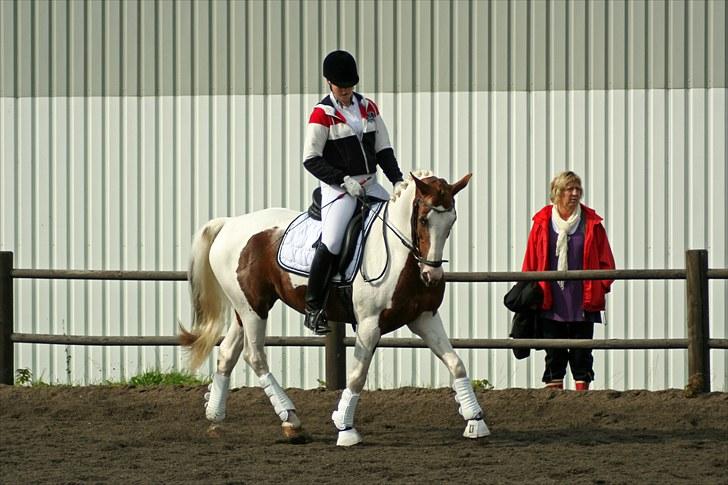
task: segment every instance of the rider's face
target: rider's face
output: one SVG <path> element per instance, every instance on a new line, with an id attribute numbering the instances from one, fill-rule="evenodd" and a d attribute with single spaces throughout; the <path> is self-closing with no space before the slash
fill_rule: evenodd
<path id="1" fill-rule="evenodd" d="M 330 88 L 336 99 L 345 106 L 349 106 L 351 104 L 353 93 L 353 87 L 341 87 L 329 82 Z"/>

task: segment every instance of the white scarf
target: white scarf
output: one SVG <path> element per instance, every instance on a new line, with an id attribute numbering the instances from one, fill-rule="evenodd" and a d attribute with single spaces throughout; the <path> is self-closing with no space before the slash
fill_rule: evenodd
<path id="1" fill-rule="evenodd" d="M 576 209 L 567 220 L 562 219 L 559 213 L 556 205 L 552 205 L 552 215 L 551 219 L 554 229 L 558 235 L 556 243 L 556 247 L 555 254 L 557 258 L 557 271 L 564 271 L 568 270 L 568 236 L 574 234 L 578 228 L 581 218 L 581 209 L 579 204 Z M 559 286 L 564 289 L 564 281 L 558 281 Z"/>

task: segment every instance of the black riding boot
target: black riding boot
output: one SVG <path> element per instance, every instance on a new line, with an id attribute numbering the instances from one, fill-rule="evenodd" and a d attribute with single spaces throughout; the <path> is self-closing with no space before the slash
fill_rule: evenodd
<path id="1" fill-rule="evenodd" d="M 311 266 L 305 300 L 306 302 L 304 326 L 312 330 L 318 335 L 323 335 L 330 332 L 324 312 L 324 308 L 327 298 L 330 280 L 334 273 L 337 256 L 330 252 L 324 243 L 320 243 L 315 253 Z"/>

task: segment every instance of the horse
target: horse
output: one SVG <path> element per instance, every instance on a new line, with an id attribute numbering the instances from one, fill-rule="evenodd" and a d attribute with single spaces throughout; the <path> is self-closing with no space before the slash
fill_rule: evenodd
<path id="1" fill-rule="evenodd" d="M 455 195 L 467 186 L 472 174 L 467 174 L 452 185 L 427 170 L 410 174 L 395 190 L 381 216 L 373 223 L 363 251 L 361 267 L 351 285 L 348 306 L 334 290 L 325 305 L 329 322 L 351 322 L 351 308 L 356 321 L 354 359 L 343 391 L 331 418 L 338 432 L 337 446 L 352 446 L 363 441 L 354 424 L 354 416 L 373 355 L 381 336 L 406 325 L 419 336 L 447 368 L 452 376 L 458 411 L 467 424 L 462 436 L 476 440 L 490 434 L 465 366 L 448 339 L 438 309 L 444 297 L 443 249 L 456 218 Z M 264 348 L 266 323 L 270 310 L 278 299 L 303 314 L 307 278 L 283 270 L 277 263 L 276 256 L 282 233 L 299 213 L 285 208 L 269 208 L 236 217 L 211 219 L 197 232 L 192 243 L 189 277 L 193 311 L 192 325 L 189 331 L 180 325 L 180 341 L 189 355 L 189 366 L 193 370 L 200 366 L 215 345 L 224 329 L 224 317 L 231 305 L 236 316 L 220 345 L 216 370 L 205 398 L 206 418 L 214 424 L 225 419 L 230 376 L 241 354 L 253 370 L 281 422 L 283 435 L 294 442 L 305 434 L 293 402 L 270 371 Z"/>

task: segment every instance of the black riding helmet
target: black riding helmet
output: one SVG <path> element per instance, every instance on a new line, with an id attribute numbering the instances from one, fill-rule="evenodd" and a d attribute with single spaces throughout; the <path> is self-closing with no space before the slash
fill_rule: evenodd
<path id="1" fill-rule="evenodd" d="M 341 50 L 336 50 L 329 53 L 325 58 L 323 62 L 323 74 L 326 79 L 335 85 L 341 87 L 351 87 L 359 83 L 359 79 L 356 62 L 354 58 L 349 52 Z"/>

